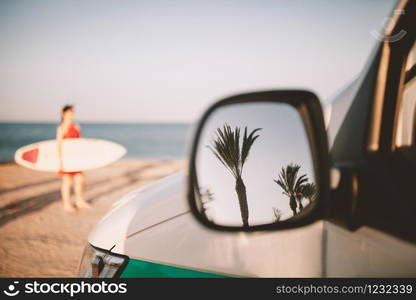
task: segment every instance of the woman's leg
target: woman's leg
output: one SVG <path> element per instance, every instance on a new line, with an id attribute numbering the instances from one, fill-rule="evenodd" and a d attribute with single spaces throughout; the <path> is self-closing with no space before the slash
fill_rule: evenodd
<path id="1" fill-rule="evenodd" d="M 84 178 L 82 173 L 79 173 L 74 175 L 74 181 L 76 200 L 76 205 L 79 207 L 83 207 L 87 208 L 91 207 L 91 204 L 87 202 L 83 199 L 83 192 Z"/>
<path id="2" fill-rule="evenodd" d="M 76 209 L 72 203 L 71 202 L 70 198 L 71 180 L 71 176 L 67 174 L 63 174 L 62 177 L 61 194 L 63 202 L 64 210 L 71 213 L 76 211 Z"/>

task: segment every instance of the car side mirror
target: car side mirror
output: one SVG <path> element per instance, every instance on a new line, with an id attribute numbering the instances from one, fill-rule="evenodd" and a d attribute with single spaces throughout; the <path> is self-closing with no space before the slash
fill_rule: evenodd
<path id="1" fill-rule="evenodd" d="M 203 116 L 197 127 L 193 142 L 188 174 L 188 198 L 192 212 L 199 221 L 210 228 L 235 231 L 248 231 L 293 228 L 309 224 L 324 217 L 328 208 L 329 186 L 329 160 L 327 139 L 321 105 L 316 95 L 308 91 L 294 90 L 281 90 L 244 94 L 231 97 L 214 104 Z"/>

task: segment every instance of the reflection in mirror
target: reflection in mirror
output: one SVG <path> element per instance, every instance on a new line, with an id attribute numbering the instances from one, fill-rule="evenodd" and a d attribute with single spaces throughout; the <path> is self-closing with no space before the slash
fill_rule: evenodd
<path id="1" fill-rule="evenodd" d="M 268 102 L 227 104 L 214 111 L 208 118 L 201 132 L 197 147 L 195 163 L 196 177 L 194 182 L 197 205 L 210 222 L 222 226 L 245 227 L 275 223 L 308 214 L 318 192 L 315 184 L 313 163 L 308 140 L 302 120 L 297 110 L 288 104 Z"/>

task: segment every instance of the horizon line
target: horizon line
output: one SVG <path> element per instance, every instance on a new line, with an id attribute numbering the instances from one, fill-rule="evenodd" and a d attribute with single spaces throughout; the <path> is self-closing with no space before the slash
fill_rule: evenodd
<path id="1" fill-rule="evenodd" d="M 195 122 L 177 121 L 75 121 L 75 123 L 86 124 L 192 124 Z M 25 124 L 58 124 L 60 120 L 54 121 L 49 121 L 31 120 L 27 121 L 15 120 L 0 120 L 0 123 L 7 123 L 18 124 L 16 123 Z"/>

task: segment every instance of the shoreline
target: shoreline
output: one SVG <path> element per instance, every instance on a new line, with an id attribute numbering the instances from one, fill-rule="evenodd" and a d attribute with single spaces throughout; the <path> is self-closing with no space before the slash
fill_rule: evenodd
<path id="1" fill-rule="evenodd" d="M 124 159 L 102 168 L 85 172 L 85 199 L 93 204 L 93 209 L 82 209 L 74 214 L 68 214 L 63 211 L 60 194 L 60 178 L 55 172 L 40 172 L 22 167 L 13 162 L 0 162 L 0 235 L 2 239 L 0 246 L 0 254 L 3 258 L 0 262 L 0 277 L 75 277 L 82 252 L 87 242 L 87 236 L 91 229 L 106 213 L 111 207 L 113 203 L 132 190 L 183 169 L 185 165 L 184 160 L 148 159 Z"/>
<path id="2" fill-rule="evenodd" d="M 169 162 L 182 162 L 186 159 L 184 158 L 161 158 L 143 157 L 124 157 L 120 159 L 117 161 L 113 163 L 116 163 L 126 161 L 134 162 L 139 161 L 150 161 Z M 8 164 L 12 164 L 19 165 L 14 161 L 16 160 L 10 160 L 6 161 L 0 161 L 0 165 Z M 107 167 L 106 165 L 104 168 Z M 42 173 L 44 172 L 42 171 L 41 171 Z M 90 170 L 93 171 L 95 170 Z M 52 173 L 54 172 L 49 172 Z"/>

